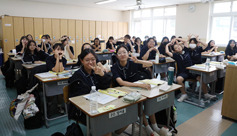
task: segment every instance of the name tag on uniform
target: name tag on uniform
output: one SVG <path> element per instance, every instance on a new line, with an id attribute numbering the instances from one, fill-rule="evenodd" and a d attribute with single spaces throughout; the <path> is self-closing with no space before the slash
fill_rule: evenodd
<path id="1" fill-rule="evenodd" d="M 125 108 L 112 112 L 109 113 L 109 118 L 112 118 L 126 113 L 126 108 Z"/>
<path id="2" fill-rule="evenodd" d="M 159 102 L 163 100 L 168 98 L 168 94 L 164 94 L 166 95 L 163 95 L 159 97 L 157 97 L 157 102 Z"/>

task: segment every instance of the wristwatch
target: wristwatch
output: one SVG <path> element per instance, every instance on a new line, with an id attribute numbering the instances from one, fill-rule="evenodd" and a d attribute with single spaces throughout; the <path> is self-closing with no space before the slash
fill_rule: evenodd
<path id="1" fill-rule="evenodd" d="M 62 59 L 59 59 L 59 62 L 62 62 Z"/>

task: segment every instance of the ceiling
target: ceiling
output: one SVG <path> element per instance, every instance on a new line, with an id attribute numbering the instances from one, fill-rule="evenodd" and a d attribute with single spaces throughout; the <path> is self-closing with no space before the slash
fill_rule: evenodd
<path id="1" fill-rule="evenodd" d="M 118 0 L 115 2 L 113 2 L 105 4 L 99 5 L 95 4 L 95 2 L 101 1 L 103 0 L 23 0 L 26 1 L 31 1 L 47 3 L 64 4 L 78 6 L 94 8 L 112 9 L 115 10 L 129 10 L 124 7 L 126 6 L 131 6 L 136 4 L 136 0 Z M 152 7 L 165 6 L 170 5 L 181 4 L 190 3 L 201 2 L 201 0 L 142 0 L 142 4 L 143 2 L 146 6 L 147 7 Z"/>

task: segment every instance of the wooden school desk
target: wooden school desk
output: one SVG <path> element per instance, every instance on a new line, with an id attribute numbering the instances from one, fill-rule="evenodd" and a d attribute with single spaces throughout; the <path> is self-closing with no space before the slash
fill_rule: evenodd
<path id="1" fill-rule="evenodd" d="M 191 66 L 192 67 L 189 67 L 185 68 L 189 70 L 189 73 L 196 74 L 201 76 L 200 82 L 199 93 L 199 98 L 197 102 L 190 101 L 186 99 L 186 100 L 183 101 L 186 102 L 190 104 L 204 108 L 205 108 L 205 103 L 201 102 L 201 98 L 202 86 L 202 80 L 205 84 L 215 82 L 217 78 L 217 71 L 218 69 L 214 66 L 210 66 L 209 70 L 204 69 L 200 68 L 196 68 Z M 212 85 L 212 92 L 213 90 L 214 85 Z"/>
<path id="2" fill-rule="evenodd" d="M 170 67 L 171 63 L 175 63 L 175 60 L 171 59 L 173 58 L 168 57 L 167 56 L 166 61 L 165 63 L 155 63 L 153 59 L 153 66 L 152 75 L 154 75 L 154 73 L 161 73 L 168 72 L 168 67 Z"/>
<path id="3" fill-rule="evenodd" d="M 98 104 L 98 108 L 99 108 L 106 105 L 115 105 L 116 107 L 115 109 L 101 113 L 93 114 L 90 113 L 90 103 L 87 99 L 82 96 L 79 96 L 75 97 L 69 98 L 69 101 L 73 104 L 79 109 L 86 114 L 87 120 L 87 136 L 90 136 L 90 132 L 93 136 L 97 136 L 112 132 L 119 129 L 124 127 L 132 123 L 133 123 L 132 132 L 133 130 L 133 136 L 135 136 L 134 133 L 134 125 L 138 118 L 138 104 L 141 103 L 146 100 L 146 97 L 142 96 L 139 100 L 134 103 L 127 103 L 123 102 L 122 98 L 117 99 L 104 105 Z M 141 114 L 140 118 L 141 120 L 143 114 Z M 142 109 L 141 107 L 140 114 L 141 112 L 142 113 Z"/>
<path id="4" fill-rule="evenodd" d="M 13 63 L 15 67 L 14 72 L 15 70 L 15 78 L 16 80 L 19 79 L 20 75 L 21 75 L 21 71 L 23 67 L 22 66 L 22 62 L 21 57 L 11 57 L 12 63 Z"/>
<path id="5" fill-rule="evenodd" d="M 46 97 L 54 96 L 63 94 L 63 87 L 68 84 L 68 81 L 69 77 L 57 77 L 59 76 L 52 78 L 50 78 L 46 79 L 42 78 L 36 74 L 35 76 L 41 83 L 42 81 L 43 89 L 43 100 L 44 110 L 45 126 L 48 128 L 49 127 L 48 122 L 49 121 L 61 118 L 67 116 L 67 114 L 61 116 L 49 119 L 47 115 L 47 102 Z M 47 71 L 46 73 L 48 73 Z M 67 113 L 67 111 L 65 112 Z"/>
<path id="6" fill-rule="evenodd" d="M 223 60 L 225 55 L 226 54 L 218 53 L 214 55 L 208 54 L 202 54 L 202 58 L 210 58 L 211 61 L 223 61 L 218 59 L 220 59 L 220 57 L 223 57 Z"/>
<path id="7" fill-rule="evenodd" d="M 145 115 L 149 116 L 158 112 L 165 109 L 168 109 L 168 114 L 167 125 L 169 128 L 170 116 L 170 107 L 174 105 L 174 103 L 175 97 L 174 92 L 182 87 L 181 85 L 175 84 L 173 82 L 173 84 L 169 90 L 167 91 L 166 92 L 159 89 L 161 87 L 159 86 L 158 86 L 150 90 L 142 89 L 138 89 L 131 87 L 121 87 L 125 90 L 133 91 L 137 92 L 137 91 L 143 95 L 143 96 L 147 97 L 147 100 L 143 102 L 144 104 L 144 111 Z M 167 83 L 168 82 L 162 81 L 163 82 Z"/>
<path id="8" fill-rule="evenodd" d="M 17 54 L 15 53 L 9 53 L 11 52 L 7 53 L 7 54 L 9 57 L 10 58 L 15 56 Z"/>

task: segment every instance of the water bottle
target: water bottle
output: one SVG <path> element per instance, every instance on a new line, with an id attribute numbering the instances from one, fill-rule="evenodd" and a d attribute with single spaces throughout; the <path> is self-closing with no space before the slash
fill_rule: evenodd
<path id="1" fill-rule="evenodd" d="M 155 59 L 155 63 L 159 63 L 159 53 L 157 53 Z"/>
<path id="2" fill-rule="evenodd" d="M 168 70 L 168 85 L 172 85 L 173 84 L 174 72 L 174 67 L 169 67 Z"/>
<path id="3" fill-rule="evenodd" d="M 136 53 L 135 47 L 133 50 L 133 53 Z"/>
<path id="4" fill-rule="evenodd" d="M 205 65 L 205 69 L 208 71 L 209 71 L 210 63 L 210 58 L 207 58 Z"/>
<path id="5" fill-rule="evenodd" d="M 90 97 L 90 113 L 92 114 L 96 114 L 97 113 L 98 105 L 97 98 L 98 100 L 98 95 L 96 90 L 96 86 L 92 86 L 91 88 Z"/>

